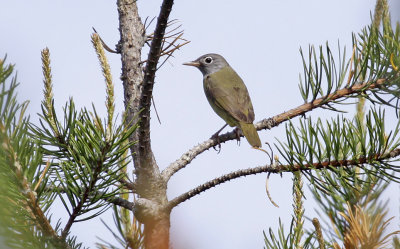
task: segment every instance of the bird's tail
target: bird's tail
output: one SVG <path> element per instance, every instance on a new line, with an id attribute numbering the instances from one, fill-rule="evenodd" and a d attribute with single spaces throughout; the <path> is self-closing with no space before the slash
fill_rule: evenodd
<path id="1" fill-rule="evenodd" d="M 249 143 L 252 147 L 256 147 L 258 148 L 262 146 L 261 143 L 259 136 L 255 127 L 252 123 L 248 123 L 240 122 L 239 124 L 243 134 L 246 138 Z"/>

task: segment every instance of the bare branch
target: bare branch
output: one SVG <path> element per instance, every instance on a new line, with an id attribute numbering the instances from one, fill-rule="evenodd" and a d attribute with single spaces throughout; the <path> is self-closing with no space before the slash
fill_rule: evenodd
<path id="1" fill-rule="evenodd" d="M 164 39 L 165 31 L 168 23 L 168 19 L 171 11 L 172 10 L 173 0 L 164 0 L 159 14 L 153 38 L 151 42 L 150 49 L 147 60 L 146 66 L 144 71 L 143 86 L 141 93 L 139 105 L 140 109 L 143 109 L 140 119 L 140 130 L 143 132 L 139 132 L 139 139 L 138 141 L 143 150 L 147 150 L 151 149 L 150 138 L 150 110 L 151 100 L 157 66 L 161 53 L 162 43 Z"/>
<path id="2" fill-rule="evenodd" d="M 93 31 L 97 34 L 98 34 L 100 41 L 105 50 L 111 53 L 119 54 L 119 52 L 112 49 L 106 44 L 98 33 L 96 29 L 93 27 L 92 26 Z"/>
<path id="3" fill-rule="evenodd" d="M 122 207 L 129 210 L 133 211 L 134 204 L 131 202 L 123 198 L 117 197 L 110 197 L 108 198 L 104 198 L 104 200 L 115 205 Z"/>
<path id="4" fill-rule="evenodd" d="M 123 188 L 125 188 L 133 192 L 134 193 L 136 193 L 134 184 L 132 182 L 127 179 L 123 178 L 117 180 L 122 184 Z"/>
<path id="5" fill-rule="evenodd" d="M 243 176 L 259 174 L 259 173 L 270 172 L 276 173 L 279 172 L 279 166 L 277 167 L 270 165 L 263 166 L 258 167 L 239 170 L 219 177 L 205 183 L 175 198 L 168 203 L 170 209 L 171 209 L 183 202 L 211 188 L 223 183 Z"/>
<path id="6" fill-rule="evenodd" d="M 261 173 L 278 173 L 289 172 L 306 171 L 318 169 L 322 169 L 344 167 L 357 166 L 361 167 L 365 164 L 367 164 L 372 161 L 378 162 L 377 161 L 381 162 L 385 160 L 397 157 L 400 155 L 400 148 L 397 148 L 387 153 L 372 155 L 368 157 L 360 157 L 355 159 L 347 160 L 336 160 L 332 161 L 320 162 L 315 163 L 306 165 L 268 165 L 245 169 L 235 171 L 225 175 L 219 177 L 205 183 L 175 198 L 168 203 L 169 208 L 171 209 L 183 202 L 209 189 L 218 185 L 237 178 L 244 176 L 253 175 Z"/>
<path id="7" fill-rule="evenodd" d="M 380 88 L 386 81 L 386 79 L 379 79 L 374 82 L 368 82 L 355 85 L 350 88 L 344 88 L 339 90 L 334 93 L 324 96 L 313 101 L 299 106 L 288 111 L 277 115 L 271 118 L 263 119 L 255 124 L 256 129 L 259 130 L 270 129 L 286 121 L 302 115 L 314 109 L 325 106 L 341 98 L 349 97 L 354 94 L 373 89 Z M 200 144 L 197 145 L 185 153 L 178 159 L 167 167 L 162 173 L 166 181 L 175 173 L 187 165 L 198 155 L 216 145 L 218 140 L 221 143 L 236 139 L 236 133 L 233 131 L 220 135 L 217 139 L 209 139 Z"/>
<path id="8" fill-rule="evenodd" d="M 123 82 L 124 92 L 124 100 L 126 111 L 126 125 L 132 125 L 141 121 L 140 127 L 132 134 L 130 141 L 138 141 L 131 148 L 131 152 L 133 156 L 138 185 L 140 186 L 142 182 L 148 181 L 158 171 L 151 148 L 149 143 L 146 143 L 146 136 L 148 141 L 149 128 L 142 124 L 146 122 L 146 117 L 149 118 L 149 114 L 145 111 L 139 112 L 144 108 L 141 104 L 141 95 L 143 88 L 143 73 L 141 65 L 141 50 L 145 42 L 145 32 L 144 27 L 139 16 L 136 3 L 129 0 L 118 0 L 118 5 L 120 28 L 120 32 L 119 51 L 121 52 L 122 70 L 122 74 L 121 78 Z"/>

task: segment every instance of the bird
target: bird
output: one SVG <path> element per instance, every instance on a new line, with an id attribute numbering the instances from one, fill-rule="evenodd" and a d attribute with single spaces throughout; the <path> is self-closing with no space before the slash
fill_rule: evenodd
<path id="1" fill-rule="evenodd" d="M 215 113 L 223 119 L 227 123 L 212 137 L 217 137 L 219 132 L 227 126 L 236 127 L 240 129 L 250 145 L 256 149 L 261 147 L 261 141 L 253 123 L 255 118 L 253 106 L 246 86 L 241 78 L 228 63 L 223 56 L 214 53 L 210 53 L 201 56 L 193 61 L 183 63 L 183 65 L 192 66 L 198 68 L 203 75 L 203 88 L 208 101 Z"/>

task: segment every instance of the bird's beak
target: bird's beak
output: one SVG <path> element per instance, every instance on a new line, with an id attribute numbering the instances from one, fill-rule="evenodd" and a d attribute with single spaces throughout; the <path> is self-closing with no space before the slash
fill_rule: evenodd
<path id="1" fill-rule="evenodd" d="M 188 62 L 182 64 L 184 65 L 198 67 L 200 66 L 200 63 L 197 61 L 192 61 Z"/>

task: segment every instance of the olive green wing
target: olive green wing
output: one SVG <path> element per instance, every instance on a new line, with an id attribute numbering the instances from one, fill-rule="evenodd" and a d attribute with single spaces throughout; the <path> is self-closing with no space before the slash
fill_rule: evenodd
<path id="1" fill-rule="evenodd" d="M 254 112 L 250 97 L 247 89 L 244 83 L 237 73 L 233 69 L 229 67 L 225 67 L 217 72 L 212 74 L 205 77 L 204 82 L 204 89 L 208 99 L 215 104 L 219 108 L 223 110 L 228 114 L 238 121 L 249 123 L 253 123 L 254 119 Z"/>

